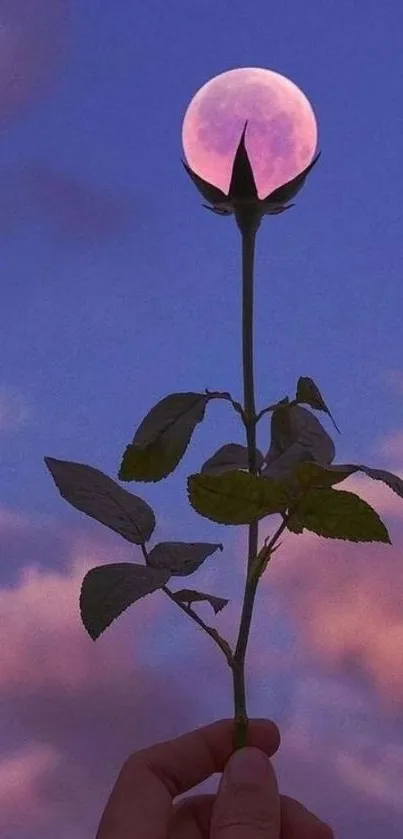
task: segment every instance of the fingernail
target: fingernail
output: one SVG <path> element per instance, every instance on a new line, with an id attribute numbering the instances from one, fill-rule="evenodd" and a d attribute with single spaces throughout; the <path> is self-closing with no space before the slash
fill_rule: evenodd
<path id="1" fill-rule="evenodd" d="M 260 783 L 264 780 L 268 773 L 269 758 L 260 749 L 253 747 L 244 747 L 233 754 L 230 758 L 227 765 L 225 774 L 230 783 L 243 783 L 247 782 L 256 783 Z"/>

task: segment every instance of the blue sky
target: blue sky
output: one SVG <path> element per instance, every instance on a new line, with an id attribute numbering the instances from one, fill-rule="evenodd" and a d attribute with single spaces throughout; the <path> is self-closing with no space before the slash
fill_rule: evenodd
<path id="1" fill-rule="evenodd" d="M 13 740 L 4 728 L 4 762 L 13 760 L 28 738 L 34 749 L 53 748 L 62 765 L 86 766 L 78 741 L 73 755 L 61 732 L 43 732 L 39 721 L 52 689 L 46 679 L 35 684 L 35 725 L 23 701 L 24 669 L 14 662 L 26 660 L 24 609 L 15 625 L 11 617 L 21 601 L 34 621 L 42 620 L 35 594 L 54 573 L 55 596 L 76 598 L 79 575 L 71 578 L 72 557 L 98 565 L 96 549 L 83 549 L 87 542 L 110 547 L 105 562 L 127 547 L 62 501 L 42 461 L 44 456 L 85 462 L 116 478 L 123 451 L 146 412 L 168 392 L 218 388 L 241 398 L 240 238 L 233 220 L 216 218 L 201 207 L 202 200 L 182 169 L 181 120 L 195 91 L 218 73 L 248 65 L 277 71 L 293 80 L 312 102 L 318 121 L 321 156 L 292 212 L 265 219 L 260 229 L 256 256 L 256 395 L 259 409 L 294 392 L 298 376 L 311 376 L 318 385 L 342 433 L 339 436 L 325 415 L 319 416 L 336 443 L 336 462 L 355 462 L 399 471 L 402 458 L 401 7 L 397 0 L 360 6 L 313 0 L 309 4 L 0 1 L 0 233 L 2 276 L 0 305 L 1 362 L 0 362 L 1 530 L 0 583 L 6 616 L 7 644 L 15 645 L 13 661 L 21 677 L 0 687 L 6 712 L 9 716 L 19 695 L 21 718 Z M 322 762 L 327 741 L 322 729 L 315 735 L 314 708 L 321 679 L 345 697 L 345 721 L 357 701 L 367 724 L 399 745 L 403 757 L 402 605 L 393 582 L 401 569 L 402 514 L 378 485 L 362 482 L 380 512 L 383 504 L 394 547 L 313 543 L 319 568 L 335 554 L 351 553 L 348 572 L 358 592 L 365 590 L 370 602 L 381 584 L 384 588 L 378 631 L 396 596 L 394 642 L 386 629 L 379 666 L 392 667 L 396 681 L 382 680 L 373 672 L 374 650 L 346 652 L 346 627 L 359 620 L 357 603 L 340 603 L 341 627 L 336 639 L 321 651 L 308 633 L 301 642 L 304 610 L 333 595 L 312 571 L 313 586 L 319 585 L 315 602 L 299 592 L 296 546 L 270 586 L 270 569 L 266 572 L 270 622 L 276 649 L 269 688 L 258 664 L 266 646 L 259 635 L 251 639 L 257 650 L 250 677 L 250 707 L 270 716 L 271 708 L 289 732 L 289 750 L 281 765 L 285 785 L 298 785 L 296 751 L 307 725 L 314 742 L 313 774 L 327 782 Z M 224 541 L 228 551 L 205 564 L 214 569 L 220 563 L 215 593 L 233 597 L 233 633 L 236 631 L 244 573 L 244 535 L 240 528 L 224 528 L 197 517 L 186 501 L 186 477 L 226 441 L 243 442 L 243 431 L 225 403 L 210 406 L 176 474 L 156 485 L 125 484 L 152 504 L 160 521 L 158 539 Z M 213 703 L 210 694 L 194 696 L 194 713 L 186 719 L 173 709 L 166 724 L 148 724 L 147 744 L 214 719 L 217 704 L 224 716 L 232 713 L 230 685 L 215 652 L 183 618 L 160 604 L 147 658 L 168 672 L 173 659 L 184 667 L 200 646 L 206 673 L 220 673 L 220 685 Z M 346 839 L 377 836 L 381 822 L 397 838 L 402 815 L 391 794 L 381 801 L 371 792 L 373 811 L 370 819 L 360 804 L 357 779 L 363 777 L 361 741 L 356 740 L 354 756 L 334 758 L 323 817 L 340 819 L 337 826 Z M 118 765 L 125 758 L 125 736 L 104 741 L 112 765 L 97 776 L 88 805 L 65 835 L 82 838 L 92 829 Z M 45 821 L 5 822 L 10 839 L 64 838 L 51 801 L 57 801 L 58 786 L 48 795 L 45 780 L 31 797 Z M 110 648 L 126 639 L 126 676 L 145 667 L 140 650 L 132 661 L 136 618 L 133 610 L 108 630 Z M 95 653 L 77 619 L 75 599 L 63 631 L 67 650 L 73 623 L 74 644 L 83 644 L 84 658 Z M 89 709 L 97 699 L 77 685 L 66 706 L 62 686 L 56 694 L 75 722 L 78 706 Z M 330 740 L 338 724 L 330 697 L 322 713 Z M 338 789 L 349 796 L 345 823 L 335 803 Z M 261 422 L 258 443 L 266 450 L 269 442 L 269 422 Z M 37 584 L 23 583 L 26 567 L 39 566 Z M 105 701 L 105 716 L 117 712 L 112 688 Z M 310 544 L 307 533 L 298 539 L 298 550 Z M 47 646 L 51 673 L 56 649 Z M 101 673 L 104 641 L 98 641 Z"/>

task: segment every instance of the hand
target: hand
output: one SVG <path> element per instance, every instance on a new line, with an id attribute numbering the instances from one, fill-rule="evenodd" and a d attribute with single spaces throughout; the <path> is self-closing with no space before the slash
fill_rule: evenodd
<path id="1" fill-rule="evenodd" d="M 264 839 L 333 839 L 332 830 L 294 799 L 279 794 L 274 770 L 269 759 L 279 749 L 280 735 L 275 723 L 265 720 L 251 720 L 248 726 L 247 747 L 233 754 L 232 740 L 234 720 L 221 720 L 172 740 L 132 753 L 123 766 L 103 814 L 95 839 Z M 217 772 L 223 773 L 217 795 L 197 795 L 173 804 L 173 799 L 182 794 Z M 237 779 L 235 769 L 237 763 L 244 774 Z M 256 779 L 253 776 L 255 761 L 258 761 Z"/>

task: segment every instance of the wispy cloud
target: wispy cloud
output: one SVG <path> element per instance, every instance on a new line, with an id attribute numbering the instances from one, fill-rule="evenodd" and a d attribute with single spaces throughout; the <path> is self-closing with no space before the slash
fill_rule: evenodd
<path id="1" fill-rule="evenodd" d="M 24 394 L 17 388 L 12 386 L 0 384 L 0 435 L 10 434 L 28 424 L 32 416 L 32 407 L 28 402 Z"/>
<path id="2" fill-rule="evenodd" d="M 133 559 L 130 547 L 116 545 L 112 553 L 110 546 L 84 537 L 74 540 L 66 571 L 53 571 L 34 565 L 23 566 L 17 584 L 0 589 L 0 701 L 2 708 L 0 731 L 2 750 L 0 757 L 0 825 L 9 839 L 37 839 L 38 833 L 46 839 L 94 835 L 101 812 L 120 767 L 131 751 L 194 726 L 199 701 L 185 673 L 179 673 L 177 680 L 169 676 L 173 664 L 171 657 L 160 667 L 152 666 L 153 652 L 162 636 L 167 599 L 160 596 L 145 598 L 129 611 L 95 644 L 84 630 L 79 613 L 79 595 L 82 579 L 88 569 L 107 561 L 127 561 Z M 7 800 L 10 783 L 14 785 L 13 800 Z M 184 650 L 178 650 L 177 659 L 179 663 Z"/>
<path id="3" fill-rule="evenodd" d="M 105 562 L 133 561 L 133 550 L 112 534 L 106 540 L 76 529 L 65 542 L 59 570 L 50 567 L 55 535 L 50 531 L 48 546 L 41 530 L 41 564 L 27 563 L 27 522 L 21 512 L 24 535 L 21 545 L 25 555 L 15 582 L 0 589 L 0 690 L 1 715 L 0 794 L 1 830 L 12 839 L 47 839 L 92 836 L 121 765 L 131 751 L 178 734 L 231 711 L 230 682 L 224 661 L 208 639 L 159 592 L 130 607 L 95 643 L 86 634 L 79 615 L 78 600 L 82 579 L 88 569 Z M 347 826 L 354 824 L 354 839 L 377 839 L 371 828 L 387 825 L 390 839 L 400 836 L 394 821 L 401 817 L 394 778 L 401 769 L 403 734 L 400 723 L 403 692 L 399 651 L 401 623 L 399 595 L 403 581 L 395 574 L 391 546 L 358 546 L 290 535 L 267 569 L 261 585 L 248 656 L 249 705 L 254 707 L 260 690 L 259 714 L 271 715 L 273 691 L 279 689 L 287 698 L 281 714 L 274 714 L 282 732 L 282 745 L 276 761 L 282 791 L 299 798 L 349 836 Z M 220 564 L 212 562 L 193 585 L 231 596 L 226 559 Z M 240 602 L 232 602 L 217 619 L 209 618 L 232 642 L 238 625 Z M 372 755 L 376 756 L 370 796 L 364 786 Z M 284 640 L 276 629 L 287 619 L 291 641 Z M 3 523 L 3 534 L 16 524 L 10 509 Z M 376 699 L 394 695 L 399 702 L 376 705 Z M 201 787 L 216 790 L 217 777 Z M 31 552 L 39 532 L 32 527 Z M 241 567 L 240 556 L 231 556 L 231 563 Z M 9 796 L 10 778 L 14 780 L 14 794 Z M 372 809 L 369 816 L 363 807 L 363 799 Z M 198 664 L 191 680 L 188 672 Z"/>
<path id="4" fill-rule="evenodd" d="M 4 168 L 1 173 L 2 183 L 2 193 L 0 197 L 0 235 L 8 235 L 20 225 L 25 224 L 44 226 L 46 231 L 58 240 L 70 244 L 101 243 L 130 230 L 135 225 L 137 231 L 149 226 L 152 209 L 149 199 L 125 189 L 113 189 L 56 169 L 44 163 L 32 161 L 20 167 Z"/>
<path id="5" fill-rule="evenodd" d="M 374 507 L 382 516 L 392 536 L 393 546 L 373 543 L 363 544 L 323 539 L 306 531 L 300 536 L 289 534 L 269 566 L 262 581 L 264 587 L 274 588 L 282 598 L 283 605 L 295 625 L 299 643 L 315 653 L 316 661 L 342 675 L 354 673 L 357 679 L 363 679 L 376 693 L 386 709 L 403 708 L 403 673 L 402 660 L 403 638 L 403 609 L 401 593 L 403 589 L 403 564 L 401 560 L 402 536 L 393 534 L 385 513 L 391 513 L 403 520 L 403 501 L 378 482 L 350 478 L 342 485 L 346 490 L 354 491 Z"/>
<path id="6" fill-rule="evenodd" d="M 46 826 L 49 816 L 44 805 L 41 789 L 43 778 L 55 772 L 62 760 L 62 756 L 51 746 L 34 743 L 17 750 L 10 756 L 4 755 L 0 761 L 0 828 L 3 836 L 9 836 L 11 830 L 24 830 L 27 825 L 34 823 L 37 829 Z"/>
<path id="7" fill-rule="evenodd" d="M 377 445 L 377 449 L 383 454 L 391 458 L 393 458 L 395 462 L 399 457 L 403 463 L 403 431 L 397 431 L 383 438 Z"/>
<path id="8" fill-rule="evenodd" d="M 0 0 L 0 125 L 12 121 L 22 113 L 27 105 L 47 89 L 50 83 L 56 76 L 66 49 L 68 32 L 67 16 L 68 10 L 68 0 L 32 0 L 28 3 L 24 0 Z"/>
<path id="9" fill-rule="evenodd" d="M 403 371 L 396 369 L 392 370 L 388 370 L 383 373 L 382 378 L 383 382 L 390 387 L 391 390 L 398 394 L 403 394 Z"/>
<path id="10" fill-rule="evenodd" d="M 138 204 L 129 193 L 115 193 L 103 187 L 86 182 L 66 173 L 58 172 L 47 166 L 39 164 L 32 164 L 25 168 L 24 181 L 28 199 L 48 222 L 55 233 L 69 240 L 101 240 L 112 237 L 129 228 L 133 217 L 140 208 Z"/>
<path id="11" fill-rule="evenodd" d="M 399 785 L 402 770 L 403 750 L 403 728 L 400 721 L 381 716 L 375 704 L 370 701 L 366 689 L 353 687 L 345 681 L 311 672 L 310 676 L 300 672 L 295 683 L 291 713 L 282 726 L 282 743 L 278 754 L 274 759 L 280 787 L 332 824 L 336 835 L 352 839 L 376 839 L 385 833 L 395 839 L 401 835 L 402 801 Z"/>

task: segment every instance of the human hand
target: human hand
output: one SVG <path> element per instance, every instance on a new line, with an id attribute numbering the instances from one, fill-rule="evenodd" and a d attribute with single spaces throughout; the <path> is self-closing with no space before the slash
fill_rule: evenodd
<path id="1" fill-rule="evenodd" d="M 95 839 L 264 839 L 333 839 L 333 831 L 298 802 L 287 796 L 279 794 L 274 770 L 269 759 L 277 750 L 280 744 L 280 735 L 276 725 L 269 720 L 249 720 L 246 747 L 232 755 L 234 720 L 221 720 L 172 740 L 132 753 L 123 766 L 105 809 Z M 187 791 L 218 771 L 223 773 L 217 794 L 192 796 L 173 805 L 173 799 Z M 245 767 L 246 779 L 236 779 L 233 770 L 237 762 Z M 259 761 L 257 779 L 253 779 L 253 763 L 255 759 Z"/>

